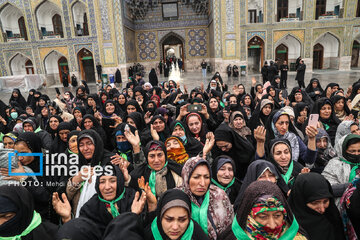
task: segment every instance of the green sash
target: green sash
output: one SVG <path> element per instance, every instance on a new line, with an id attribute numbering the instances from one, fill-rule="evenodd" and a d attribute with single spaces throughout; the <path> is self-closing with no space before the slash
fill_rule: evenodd
<path id="1" fill-rule="evenodd" d="M 207 217 L 209 202 L 210 194 L 209 189 L 205 195 L 204 201 L 202 203 L 200 207 L 195 204 L 196 203 L 191 202 L 192 212 L 192 219 L 194 219 L 201 227 L 206 234 L 208 234 L 208 215 Z"/>
<path id="2" fill-rule="evenodd" d="M 110 205 L 111 213 L 113 217 L 114 218 L 120 215 L 120 214 L 116 208 L 114 203 L 115 203 L 123 198 L 123 197 L 125 193 L 125 187 L 122 193 L 119 197 L 114 200 L 110 201 L 105 200 L 100 197 L 100 195 L 98 195 L 99 200 L 105 203 L 111 204 Z"/>
<path id="3" fill-rule="evenodd" d="M 194 228 L 194 224 L 192 220 L 190 218 L 190 222 L 187 229 L 181 238 L 181 240 L 191 240 L 192 238 Z M 157 224 L 157 216 L 153 221 L 151 225 L 152 235 L 153 233 L 154 239 L 159 240 L 163 240 L 163 239 L 159 231 Z"/>
<path id="4" fill-rule="evenodd" d="M 34 211 L 32 220 L 28 227 L 20 234 L 15 236 L 9 237 L 0 237 L 1 240 L 21 240 L 22 238 L 23 237 L 27 235 L 36 228 L 42 223 L 42 220 L 40 214 L 35 211 Z"/>
<path id="5" fill-rule="evenodd" d="M 285 175 L 283 174 L 281 174 L 283 178 L 287 185 L 289 181 L 292 173 L 293 171 L 293 160 L 290 160 L 291 162 L 288 170 Z"/>
<path id="6" fill-rule="evenodd" d="M 156 198 L 156 187 L 155 189 L 156 181 L 156 171 L 153 169 L 148 165 L 148 166 L 151 170 L 151 173 L 149 179 L 149 185 L 151 189 L 151 191 Z M 160 171 L 166 167 L 168 163 L 167 161 L 164 166 L 161 170 L 158 171 Z"/>
<path id="7" fill-rule="evenodd" d="M 214 179 L 211 179 L 212 182 L 217 186 L 222 189 L 226 192 L 228 188 L 229 188 L 233 185 L 235 181 L 235 176 L 232 181 L 225 187 L 223 186 Z"/>
<path id="8" fill-rule="evenodd" d="M 287 231 L 278 239 L 281 240 L 293 240 L 297 234 L 299 229 L 299 226 L 297 222 L 295 216 L 291 225 Z M 232 230 L 235 236 L 238 240 L 251 240 L 251 239 L 240 226 L 238 223 L 235 215 L 232 225 Z"/>
<path id="9" fill-rule="evenodd" d="M 340 158 L 340 160 L 348 164 L 350 164 L 350 166 L 354 165 L 353 166 L 351 169 L 350 176 L 349 175 L 349 180 L 350 181 L 347 181 L 351 183 L 354 178 L 355 178 L 357 169 L 359 168 L 360 164 L 360 163 L 352 163 L 342 158 Z"/>

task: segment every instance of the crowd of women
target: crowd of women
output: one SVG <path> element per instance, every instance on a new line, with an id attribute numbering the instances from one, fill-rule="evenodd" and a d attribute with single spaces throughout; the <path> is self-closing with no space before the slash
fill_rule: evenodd
<path id="1" fill-rule="evenodd" d="M 247 93 L 242 83 L 229 88 L 217 72 L 207 84 L 190 90 L 171 80 L 154 85 L 139 78 L 130 78 L 123 90 L 109 85 L 97 92 L 90 92 L 85 82 L 73 92 L 67 91 L 53 99 L 37 90 L 30 90 L 26 100 L 19 89 L 14 89 L 8 104 L 0 101 L 0 126 L 2 145 L 0 152 L 0 239 L 64 240 L 161 239 L 274 239 L 355 240 L 360 238 L 360 140 L 359 120 L 360 116 L 360 80 L 345 89 L 333 82 L 322 88 L 319 80 L 313 77 L 306 89 L 294 87 L 288 95 L 286 89 L 281 89 L 278 76 L 262 85 L 252 78 L 252 86 Z M 49 165 L 62 169 L 54 174 L 44 171 Z M 36 153 L 43 153 L 51 156 L 52 161 L 40 161 L 41 157 Z M 61 161 L 63 154 L 74 161 Z"/>

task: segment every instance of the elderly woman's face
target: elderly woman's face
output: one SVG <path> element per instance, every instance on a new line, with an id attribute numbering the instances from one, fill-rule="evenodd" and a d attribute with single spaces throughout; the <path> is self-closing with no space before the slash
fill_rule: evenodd
<path id="1" fill-rule="evenodd" d="M 14 149 L 14 144 L 15 142 L 9 137 L 4 137 L 3 140 L 4 148 L 7 149 Z"/>
<path id="2" fill-rule="evenodd" d="M 210 173 L 208 167 L 205 165 L 198 165 L 194 170 L 191 176 L 190 175 L 189 183 L 190 191 L 196 196 L 200 197 L 205 195 L 208 190 L 210 183 Z"/>
<path id="3" fill-rule="evenodd" d="M 99 180 L 99 189 L 102 196 L 104 200 L 109 201 L 114 200 L 116 196 L 117 182 L 117 177 L 115 176 L 101 176 Z"/>
<path id="4" fill-rule="evenodd" d="M 284 216 L 283 212 L 279 211 L 264 211 L 264 212 L 257 214 L 254 218 L 255 221 L 262 225 L 267 227 L 271 229 L 274 229 L 282 225 L 282 224 L 284 220 Z"/>
<path id="5" fill-rule="evenodd" d="M 175 139 L 171 139 L 167 141 L 166 146 L 167 150 L 169 151 L 171 149 L 177 149 L 181 147 L 180 143 Z"/>
<path id="6" fill-rule="evenodd" d="M 291 158 L 291 154 L 290 150 L 286 144 L 280 143 L 274 147 L 273 154 L 274 160 L 278 163 L 280 167 L 285 167 L 289 165 Z"/>
<path id="7" fill-rule="evenodd" d="M 158 131 L 156 132 L 160 132 L 164 131 L 165 127 L 165 123 L 160 119 L 156 119 L 153 123 L 153 126 L 154 130 Z"/>
<path id="8" fill-rule="evenodd" d="M 148 163 L 150 167 L 156 171 L 158 171 L 162 169 L 164 167 L 166 158 L 165 155 L 164 151 L 161 149 L 157 150 L 154 150 L 149 152 L 148 155 Z"/>
<path id="9" fill-rule="evenodd" d="M 234 126 L 236 129 L 240 129 L 244 127 L 245 125 L 245 123 L 244 119 L 240 117 L 236 117 L 233 122 Z"/>
<path id="10" fill-rule="evenodd" d="M 185 232 L 188 226 L 190 220 L 189 215 L 186 209 L 182 207 L 173 207 L 165 211 L 161 220 L 162 229 L 169 239 L 174 240 L 179 239 Z"/>
<path id="11" fill-rule="evenodd" d="M 217 178 L 220 184 L 224 186 L 226 186 L 233 180 L 234 176 L 234 171 L 231 163 L 226 163 L 222 166 L 221 166 L 217 173 Z"/>
<path id="12" fill-rule="evenodd" d="M 16 143 L 14 148 L 17 152 L 22 153 L 32 153 L 31 149 L 28 146 L 24 141 L 20 141 Z M 28 165 L 34 161 L 34 156 L 19 156 L 18 158 L 21 164 L 26 166 L 27 165 Z"/>
<path id="13" fill-rule="evenodd" d="M 289 124 L 289 120 L 290 121 L 288 116 L 286 115 L 282 115 L 282 117 L 281 115 L 277 121 L 276 120 L 275 126 L 277 130 L 280 134 L 280 135 L 284 135 L 288 130 L 290 122 Z"/>
<path id="14" fill-rule="evenodd" d="M 271 182 L 276 183 L 277 181 L 275 174 L 274 174 L 268 169 L 262 173 L 258 178 L 257 180 L 260 181 L 267 181 Z"/>

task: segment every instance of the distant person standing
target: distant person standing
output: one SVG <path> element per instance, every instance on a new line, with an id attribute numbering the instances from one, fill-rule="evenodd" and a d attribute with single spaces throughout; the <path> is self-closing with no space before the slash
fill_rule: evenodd
<path id="1" fill-rule="evenodd" d="M 164 64 L 164 77 L 169 77 L 169 69 L 170 71 L 169 66 L 167 62 L 165 63 Z"/>
<path id="2" fill-rule="evenodd" d="M 202 71 L 202 75 L 205 79 L 206 76 L 206 72 L 207 64 L 203 58 L 203 60 L 201 64 Z"/>
<path id="3" fill-rule="evenodd" d="M 73 74 L 71 78 L 71 84 L 74 88 L 75 87 L 78 85 L 77 78 L 74 74 Z"/>
<path id="4" fill-rule="evenodd" d="M 163 71 L 163 64 L 161 60 L 160 61 L 158 66 L 160 74 L 161 75 Z"/>
<path id="5" fill-rule="evenodd" d="M 261 72 L 263 80 L 263 84 L 265 84 L 268 80 L 267 81 L 268 77 L 268 69 L 269 67 L 267 61 L 265 61 L 264 65 L 261 69 Z"/>
<path id="6" fill-rule="evenodd" d="M 283 63 L 284 64 L 280 65 L 281 76 L 281 80 L 280 83 L 281 89 L 286 89 L 287 87 L 287 78 L 289 67 L 287 63 L 287 61 L 283 61 Z"/>
<path id="7" fill-rule="evenodd" d="M 305 65 L 303 60 L 300 60 L 299 65 L 297 69 L 297 74 L 295 79 L 298 81 L 298 84 L 300 88 L 305 88 L 304 79 L 305 75 L 306 65 Z"/>
<path id="8" fill-rule="evenodd" d="M 68 77 L 68 72 L 65 70 L 63 70 L 62 73 L 62 82 L 64 87 L 68 87 L 69 86 Z"/>
<path id="9" fill-rule="evenodd" d="M 270 61 L 270 65 L 268 69 L 268 76 L 267 81 L 271 82 L 273 81 L 275 76 L 279 74 L 277 74 L 278 71 L 276 66 L 273 61 Z"/>
<path id="10" fill-rule="evenodd" d="M 299 56 L 296 61 L 295 65 L 295 69 L 297 69 L 299 65 L 301 60 L 301 56 Z"/>
<path id="11" fill-rule="evenodd" d="M 128 77 L 133 77 L 134 71 L 132 66 L 130 66 L 128 70 Z"/>
<path id="12" fill-rule="evenodd" d="M 122 78 L 121 73 L 119 69 L 117 69 L 115 73 L 115 82 L 120 84 L 121 82 L 122 84 Z"/>
<path id="13" fill-rule="evenodd" d="M 180 72 L 182 72 L 183 64 L 183 62 L 181 58 L 178 59 L 178 64 Z"/>
<path id="14" fill-rule="evenodd" d="M 102 66 L 99 61 L 98 64 L 97 63 L 96 68 L 98 76 L 98 80 L 101 80 L 102 70 Z"/>
<path id="15" fill-rule="evenodd" d="M 156 72 L 154 68 L 152 68 L 149 74 L 149 81 L 153 87 L 158 86 L 158 78 Z"/>

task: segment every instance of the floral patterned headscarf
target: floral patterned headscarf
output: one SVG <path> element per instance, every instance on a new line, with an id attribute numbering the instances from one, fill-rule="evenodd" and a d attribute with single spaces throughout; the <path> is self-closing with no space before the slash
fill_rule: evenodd
<path id="1" fill-rule="evenodd" d="M 258 199 L 253 206 L 249 215 L 247 221 L 246 229 L 251 235 L 255 239 L 267 239 L 274 240 L 279 238 L 283 231 L 286 226 L 286 220 L 287 214 L 285 209 L 280 200 L 273 196 L 269 195 L 265 195 L 258 198 Z M 278 226 L 276 228 L 272 229 L 257 222 L 254 218 L 259 214 L 264 212 L 268 212 L 271 211 L 279 211 L 283 213 L 284 217 L 282 223 Z"/>

